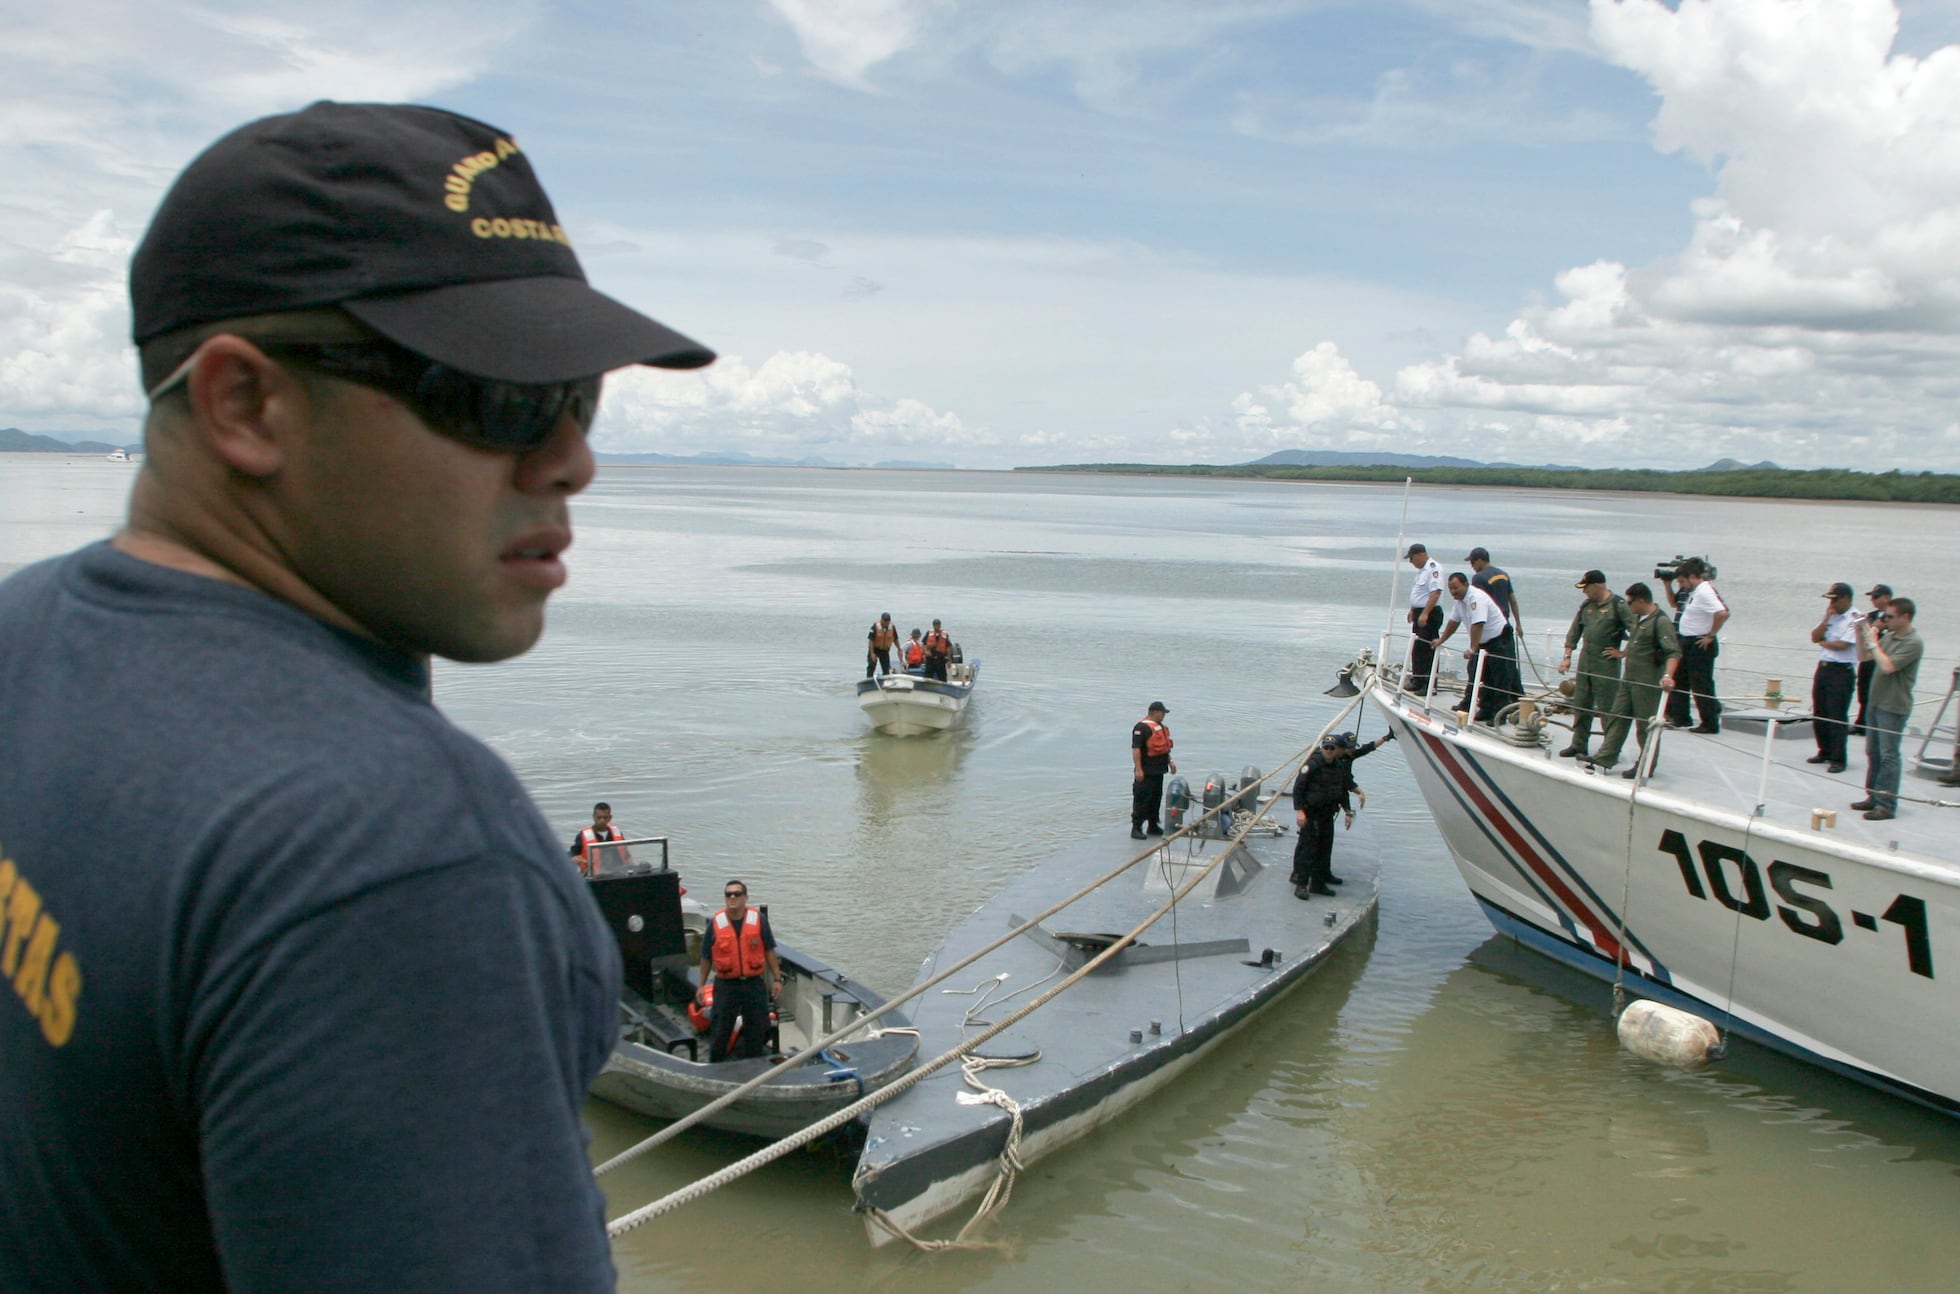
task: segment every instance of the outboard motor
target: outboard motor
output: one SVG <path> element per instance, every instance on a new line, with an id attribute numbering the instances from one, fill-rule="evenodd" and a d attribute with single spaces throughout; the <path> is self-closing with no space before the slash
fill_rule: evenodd
<path id="1" fill-rule="evenodd" d="M 1215 772 L 1208 776 L 1201 793 L 1201 807 L 1208 814 L 1224 804 L 1226 797 L 1226 781 L 1223 773 Z M 1229 833 L 1229 814 L 1222 812 L 1210 817 L 1203 829 L 1203 834 L 1210 836 L 1223 836 Z"/>
<path id="2" fill-rule="evenodd" d="M 1167 832 L 1175 832 L 1183 827 L 1185 815 L 1191 804 L 1191 795 L 1188 781 L 1181 775 L 1174 775 L 1166 782 L 1164 796 L 1164 827 Z"/>
<path id="3" fill-rule="evenodd" d="M 1242 770 L 1238 780 L 1233 786 L 1233 793 L 1231 807 L 1231 812 L 1249 811 L 1256 808 L 1257 787 L 1262 777 L 1261 771 L 1255 766 L 1247 764 Z"/>

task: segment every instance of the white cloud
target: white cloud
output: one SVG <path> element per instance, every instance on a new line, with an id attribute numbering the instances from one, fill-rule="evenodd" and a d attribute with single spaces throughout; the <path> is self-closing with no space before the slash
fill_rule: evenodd
<path id="1" fill-rule="evenodd" d="M 1662 101 L 1653 128 L 1658 149 L 1684 152 L 1713 169 L 1715 193 L 1693 205 L 1694 230 L 1681 252 L 1635 270 L 1606 260 L 1558 274 L 1554 301 L 1530 303 L 1500 334 L 1474 333 L 1458 352 L 1402 367 L 1374 417 L 1385 424 L 1401 416 L 1442 441 L 1474 441 L 1481 457 L 1547 461 L 1612 461 L 1683 467 L 1726 455 L 1811 465 L 1960 468 L 1949 405 L 1960 347 L 1960 48 L 1940 49 L 1922 60 L 1891 53 L 1899 14 L 1886 0 L 1646 0 L 1591 0 L 1592 36 L 1604 57 L 1645 77 Z M 1311 426 L 1297 411 L 1318 409 L 1312 385 L 1288 407 L 1296 425 Z M 1236 411 L 1284 428 L 1262 400 Z M 1339 406 L 1339 382 L 1317 397 Z"/>
<path id="2" fill-rule="evenodd" d="M 771 0 L 771 5 L 790 26 L 806 59 L 824 76 L 851 88 L 867 89 L 866 73 L 910 47 L 919 37 L 925 5 L 918 0 Z"/>
<path id="3" fill-rule="evenodd" d="M 900 454 L 943 461 L 994 442 L 989 434 L 969 430 L 955 413 L 941 413 L 915 398 L 886 399 L 861 390 L 847 364 L 810 352 L 780 352 L 754 367 L 738 355 L 724 355 L 707 369 L 681 372 L 636 367 L 609 376 L 593 442 L 602 453 L 658 452 L 679 455 L 736 451 L 759 457 L 828 457 L 858 463 L 874 462 Z"/>

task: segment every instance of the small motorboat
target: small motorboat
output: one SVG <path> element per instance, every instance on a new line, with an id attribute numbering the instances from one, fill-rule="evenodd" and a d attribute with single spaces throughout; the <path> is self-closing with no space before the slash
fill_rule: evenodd
<path id="1" fill-rule="evenodd" d="M 956 643 L 944 681 L 928 677 L 923 671 L 914 669 L 861 680 L 857 685 L 859 704 L 878 730 L 894 736 L 916 735 L 951 728 L 961 720 L 978 679 L 979 660 L 966 661 Z"/>
<path id="2" fill-rule="evenodd" d="M 685 1117 L 767 1070 L 782 1067 L 786 1057 L 883 1005 L 886 998 L 820 961 L 778 941 L 776 952 L 786 980 L 769 1022 L 768 1052 L 760 1058 L 708 1063 L 705 1019 L 690 1018 L 709 909 L 683 896 L 679 873 L 669 867 L 666 838 L 645 838 L 589 846 L 589 887 L 618 943 L 625 971 L 620 1034 L 611 1057 L 590 1089 L 592 1094 L 643 1116 L 671 1120 Z M 773 1139 L 789 1136 L 897 1078 L 913 1066 L 919 1040 L 895 1011 L 826 1048 L 819 1056 L 787 1069 L 703 1122 L 720 1130 Z"/>
<path id="3" fill-rule="evenodd" d="M 1035 928 L 986 954 L 942 988 L 908 1004 L 927 1057 L 955 1049 L 1111 947 L 1189 884 L 1172 913 L 1059 995 L 981 1046 L 961 1065 L 941 1070 L 881 1105 L 871 1116 L 854 1179 L 856 1202 L 874 1246 L 903 1237 L 987 1191 L 983 1211 L 997 1198 L 1003 1163 L 1020 1168 L 1086 1134 L 1175 1078 L 1272 1003 L 1307 980 L 1345 940 L 1372 922 L 1379 891 L 1379 852 L 1366 828 L 1337 834 L 1334 861 L 1345 882 L 1337 895 L 1301 902 L 1290 882 L 1293 812 L 1283 803 L 1265 820 L 1256 813 L 1258 770 L 1248 768 L 1227 793 L 1223 774 L 1207 779 L 1202 807 L 1221 809 L 1178 835 L 1177 791 L 1166 797 L 1168 837 L 1145 859 Z M 916 982 L 921 985 L 1147 850 L 1119 824 L 1033 867 L 958 925 L 923 963 Z"/>

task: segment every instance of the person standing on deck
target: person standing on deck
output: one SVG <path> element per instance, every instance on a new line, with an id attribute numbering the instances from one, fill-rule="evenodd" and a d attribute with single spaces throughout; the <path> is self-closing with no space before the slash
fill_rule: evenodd
<path id="1" fill-rule="evenodd" d="M 1473 694 L 1477 697 L 1475 721 L 1489 724 L 1519 693 L 1519 681 L 1515 661 L 1514 640 L 1503 612 L 1489 595 L 1470 586 L 1466 575 L 1458 571 L 1448 576 L 1448 588 L 1452 601 L 1439 642 L 1447 641 L 1461 624 L 1467 626 L 1464 659 L 1468 677 L 1462 704 L 1467 709 Z"/>
<path id="2" fill-rule="evenodd" d="M 711 351 L 591 289 L 522 146 L 494 126 L 426 106 L 322 103 L 241 126 L 190 162 L 164 196 L 130 264 L 133 334 L 149 410 L 125 527 L 109 540 L 27 568 L 0 583 L 0 675 L 8 752 L 0 771 L 0 1225 L 0 1290 L 612 1291 L 616 1281 L 580 1109 L 617 1036 L 621 968 L 617 949 L 550 827 L 507 764 L 432 705 L 430 660 L 506 661 L 536 644 L 573 538 L 569 504 L 596 472 L 588 435 L 605 372 L 624 366 L 701 367 Z"/>
<path id="3" fill-rule="evenodd" d="M 710 919 L 703 945 L 697 1004 L 711 997 L 709 1063 L 760 1057 L 766 1054 L 770 1027 L 770 1008 L 780 994 L 784 982 L 774 938 L 765 913 L 748 907 L 746 882 L 731 879 L 724 886 L 725 908 Z"/>
<path id="4" fill-rule="evenodd" d="M 1606 721 L 1601 748 L 1593 762 L 1597 768 L 1611 768 L 1617 761 L 1631 726 L 1638 731 L 1638 747 L 1644 755 L 1651 733 L 1657 741 L 1661 707 L 1674 688 L 1681 655 L 1678 636 L 1671 617 L 1661 612 L 1647 584 L 1638 582 L 1627 588 L 1624 600 L 1635 621 L 1623 647 L 1605 653 L 1623 663 L 1623 674 L 1610 707 L 1611 717 Z M 1641 761 L 1637 758 L 1633 766 L 1620 774 L 1630 780 L 1637 777 Z M 1657 752 L 1649 772 L 1657 767 Z"/>
<path id="5" fill-rule="evenodd" d="M 1334 820 L 1336 813 L 1344 814 L 1347 828 L 1353 825 L 1356 805 L 1350 796 L 1359 797 L 1360 806 L 1365 808 L 1366 794 L 1353 779 L 1352 761 L 1370 754 L 1395 737 L 1392 730 L 1368 744 L 1358 745 L 1353 733 L 1328 734 L 1302 764 L 1291 795 L 1296 814 L 1297 838 L 1290 880 L 1296 898 L 1307 899 L 1312 895 L 1332 895 L 1331 887 L 1344 881 L 1330 871 Z"/>
<path id="6" fill-rule="evenodd" d="M 947 680 L 947 673 L 952 647 L 950 636 L 945 632 L 939 619 L 934 618 L 931 629 L 924 638 L 926 676 L 943 682 Z"/>
<path id="7" fill-rule="evenodd" d="M 1877 664 L 1867 721 L 1867 797 L 1850 806 L 1872 820 L 1888 820 L 1896 817 L 1897 795 L 1901 778 L 1901 740 L 1911 713 L 1913 691 L 1924 645 L 1914 626 L 1917 605 L 1909 598 L 1896 597 L 1890 602 L 1883 632 L 1876 631 L 1869 620 L 1859 624 L 1858 632 L 1868 645 Z"/>
<path id="8" fill-rule="evenodd" d="M 1870 686 L 1876 670 L 1876 663 L 1859 635 L 1858 640 L 1858 659 L 1856 689 L 1857 715 L 1850 729 L 1850 736 L 1864 736 Z M 1867 595 L 1873 606 L 1867 617 L 1877 622 L 1881 627 L 1892 596 L 1891 586 L 1882 583 L 1874 585 Z"/>
<path id="9" fill-rule="evenodd" d="M 1144 717 L 1133 726 L 1131 746 L 1133 766 L 1131 836 L 1136 839 L 1163 834 L 1159 816 L 1165 775 L 1177 771 L 1171 756 L 1173 742 L 1167 725 L 1163 722 L 1168 712 L 1164 702 L 1154 701 Z"/>
<path id="10" fill-rule="evenodd" d="M 898 633 L 891 619 L 890 612 L 885 612 L 872 626 L 867 636 L 867 655 L 866 678 L 871 679 L 875 673 L 888 675 L 893 672 L 892 659 L 892 650 L 899 643 Z"/>
<path id="11" fill-rule="evenodd" d="M 1574 586 L 1585 594 L 1565 637 L 1565 650 L 1557 672 L 1566 674 L 1573 665 L 1574 649 L 1578 649 L 1578 672 L 1570 701 L 1573 713 L 1571 742 L 1558 753 L 1562 757 L 1587 759 L 1594 715 L 1600 716 L 1602 727 L 1620 689 L 1622 646 L 1635 623 L 1627 602 L 1612 591 L 1602 570 L 1588 570 Z M 1601 760 L 1601 767 L 1610 767 L 1613 760 Z"/>
<path id="12" fill-rule="evenodd" d="M 1829 774 L 1845 772 L 1848 746 L 1847 717 L 1856 686 L 1858 623 L 1862 618 L 1855 608 L 1853 586 L 1840 580 L 1822 594 L 1828 603 L 1824 614 L 1809 636 L 1820 650 L 1813 678 L 1813 730 L 1818 752 L 1806 761 L 1811 764 L 1827 764 Z"/>
<path id="13" fill-rule="evenodd" d="M 1444 615 L 1439 604 L 1445 590 L 1445 581 L 1439 564 L 1430 557 L 1423 543 L 1410 544 L 1406 558 L 1417 574 L 1411 587 L 1408 619 L 1412 633 L 1409 674 L 1403 688 L 1419 695 L 1427 694 L 1433 667 L 1434 645 L 1442 630 Z"/>
<path id="14" fill-rule="evenodd" d="M 1670 698 L 1668 724 L 1672 727 L 1688 728 L 1690 698 L 1701 723 L 1693 730 L 1707 734 L 1720 733 L 1721 704 L 1716 693 L 1714 663 L 1719 654 L 1719 635 L 1731 613 L 1710 582 L 1707 566 L 1700 558 L 1690 558 L 1679 564 L 1678 575 L 1689 592 L 1677 626 L 1683 654 L 1678 685 Z"/>
<path id="15" fill-rule="evenodd" d="M 1471 585 L 1485 592 L 1504 611 L 1514 632 L 1522 632 L 1521 616 L 1514 584 L 1507 572 L 1492 563 L 1487 548 L 1479 546 L 1472 549 L 1466 559 L 1471 568 Z"/>

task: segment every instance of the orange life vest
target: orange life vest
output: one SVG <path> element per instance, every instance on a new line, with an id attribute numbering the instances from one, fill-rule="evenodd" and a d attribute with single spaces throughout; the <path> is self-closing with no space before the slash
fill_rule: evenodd
<path id="1" fill-rule="evenodd" d="M 935 654 L 942 655 L 950 654 L 950 637 L 942 630 L 935 629 L 925 636 L 925 643 L 927 650 Z"/>
<path id="2" fill-rule="evenodd" d="M 730 920 L 725 909 L 716 913 L 711 923 L 713 972 L 719 978 L 744 978 L 764 974 L 767 968 L 760 913 L 753 907 L 746 911 L 739 932 Z"/>
<path id="3" fill-rule="evenodd" d="M 609 835 L 603 839 L 597 835 L 595 828 L 589 826 L 581 830 L 579 837 L 579 851 L 576 856 L 580 872 L 589 874 L 591 865 L 589 849 L 594 843 L 605 843 L 624 839 L 624 832 L 616 826 L 607 828 Z"/>
<path id="4" fill-rule="evenodd" d="M 925 650 L 922 644 L 915 640 L 907 645 L 905 658 L 908 665 L 918 665 L 923 663 L 925 655 Z"/>
<path id="5" fill-rule="evenodd" d="M 1152 757 L 1168 755 L 1173 747 L 1173 741 L 1166 726 L 1147 718 L 1141 721 L 1150 731 L 1144 747 L 1144 753 Z"/>
<path id="6" fill-rule="evenodd" d="M 871 638 L 872 645 L 876 649 L 885 649 L 894 645 L 898 638 L 896 628 L 881 623 L 873 627 Z"/>

